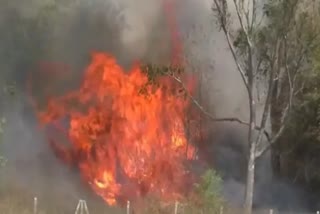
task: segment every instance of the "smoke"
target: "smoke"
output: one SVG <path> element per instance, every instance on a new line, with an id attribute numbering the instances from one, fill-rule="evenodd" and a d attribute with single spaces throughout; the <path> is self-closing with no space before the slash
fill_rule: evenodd
<path id="1" fill-rule="evenodd" d="M 183 0 L 180 9 L 180 25 L 182 29 L 186 52 L 188 61 L 192 65 L 192 69 L 202 77 L 200 83 L 200 89 L 201 93 L 198 97 L 207 108 L 210 113 L 219 117 L 236 117 L 244 121 L 248 121 L 249 117 L 248 102 L 248 97 L 240 75 L 236 67 L 223 32 L 218 30 L 219 28 L 216 18 L 212 12 L 213 1 L 210 0 L 198 1 L 196 5 L 193 0 Z M 247 143 L 247 127 L 232 123 L 222 123 L 220 124 L 214 124 L 205 149 L 209 155 L 209 159 L 216 169 L 222 174 L 224 182 L 224 195 L 231 204 L 235 206 L 241 206 L 243 203 L 245 188 L 246 169 L 248 144 Z M 272 170 L 270 153 L 267 153 L 257 161 L 256 168 L 256 179 L 254 205 L 257 207 L 274 208 L 289 210 L 306 210 L 309 206 L 307 202 L 306 192 L 300 187 L 282 180 L 273 176 Z M 232 31 L 238 30 L 239 25 L 232 0 L 227 2 L 230 10 Z M 263 101 L 262 104 L 257 103 L 257 122 L 261 119 L 263 108 Z M 265 1 L 258 1 L 258 15 L 262 13 L 262 9 Z M 263 83 L 258 83 L 261 91 L 265 90 Z M 269 128 L 270 124 L 266 126 Z"/>
<path id="2" fill-rule="evenodd" d="M 54 2 L 31 0 L 25 5 L 19 1 L 9 1 L 6 6 L 3 0 L 1 4 L 0 30 L 3 34 L 0 44 L 6 49 L 7 53 L 1 52 L 1 68 L 7 72 L 2 75 L 10 82 L 13 80 L 17 83 L 15 97 L 9 97 L 5 95 L 1 95 L 1 111 L 7 120 L 1 149 L 8 161 L 5 170 L 1 170 L 1 175 L 4 180 L 6 188 L 19 188 L 25 190 L 26 194 L 39 197 L 39 201 L 47 199 L 53 200 L 57 204 L 61 203 L 65 205 L 66 201 L 74 206 L 79 198 L 98 199 L 90 193 L 81 182 L 78 174 L 65 168 L 53 155 L 46 138 L 39 128 L 29 101 L 29 93 L 26 89 L 27 77 L 31 76 L 34 83 L 42 86 L 32 90 L 35 95 L 40 94 L 44 89 L 45 85 L 51 85 L 58 86 L 54 76 L 43 75 L 33 72 L 36 62 L 57 62 L 68 65 L 72 68 L 73 87 L 78 83 L 82 74 L 83 69 L 88 63 L 91 51 L 104 51 L 115 55 L 122 65 L 129 66 L 134 61 L 139 59 L 163 62 L 168 60 L 170 42 L 163 20 L 162 6 L 159 1 L 146 0 L 130 1 L 95 0 L 91 1 L 72 1 L 56 2 L 62 7 L 54 8 Z M 67 81 L 62 79 L 59 85 L 64 88 L 70 88 Z M 39 25 L 31 29 L 29 23 Z M 37 42 L 28 45 L 28 40 Z M 26 39 L 21 42 L 16 39 Z M 45 24 L 40 22 L 46 20 Z M 21 36 L 25 32 L 25 37 Z"/>
<path id="3" fill-rule="evenodd" d="M 49 22 L 42 25 L 42 32 L 32 32 L 31 36 L 39 37 L 38 41 L 30 47 L 42 46 L 34 59 L 25 60 L 25 56 L 31 54 L 18 44 L 5 37 L 0 42 L 6 51 L 19 50 L 14 60 L 1 61 L 1 68 L 7 72 L 6 77 L 17 81 L 18 90 L 16 96 L 2 106 L 2 110 L 7 120 L 7 124 L 4 139 L 3 151 L 8 159 L 9 176 L 11 182 L 26 187 L 36 196 L 41 191 L 52 190 L 53 184 L 56 191 L 66 193 L 68 198 L 77 199 L 83 197 L 82 185 L 76 182 L 78 177 L 75 173 L 65 170 L 53 156 L 45 138 L 39 130 L 30 105 L 25 87 L 26 79 L 31 73 L 34 63 L 41 60 L 65 63 L 73 68 L 72 80 L 79 80 L 83 69 L 90 58 L 89 53 L 94 50 L 109 52 L 116 56 L 120 63 L 127 67 L 134 61 L 140 59 L 157 63 L 167 63 L 170 59 L 171 43 L 168 28 L 164 18 L 162 0 L 95 0 L 61 1 L 55 0 L 59 4 L 64 6 L 52 13 L 48 12 Z M 184 45 L 184 51 L 190 71 L 197 72 L 201 76 L 199 98 L 205 105 L 209 112 L 220 117 L 238 117 L 244 120 L 248 119 L 248 104 L 246 92 L 229 50 L 223 33 L 217 30 L 218 26 L 211 9 L 212 0 L 177 0 L 177 12 L 178 24 Z M 211 162 L 222 172 L 225 182 L 225 196 L 235 205 L 241 204 L 243 199 L 246 164 L 246 127 L 230 124 L 215 125 L 212 133 L 213 137 L 208 138 L 208 148 L 212 155 Z M 0 32 L 10 32 L 15 29 L 12 16 L 16 16 L 23 20 L 34 20 L 44 8 L 48 9 L 47 5 L 54 5 L 55 1 L 31 0 L 26 3 L 16 0 L 2 2 L 0 8 Z M 257 200 L 259 205 L 264 206 L 265 197 L 261 196 L 270 185 L 272 172 L 269 162 L 271 158 L 267 155 L 259 164 L 257 172 Z M 290 192 L 276 197 L 274 201 L 294 194 Z M 43 82 L 43 80 L 34 76 L 34 82 Z M 69 86 L 67 80 L 59 85 Z M 38 88 L 34 90 L 41 92 L 42 88 Z M 24 32 L 18 28 L 18 32 Z M 6 56 L 1 52 L 1 56 Z"/>

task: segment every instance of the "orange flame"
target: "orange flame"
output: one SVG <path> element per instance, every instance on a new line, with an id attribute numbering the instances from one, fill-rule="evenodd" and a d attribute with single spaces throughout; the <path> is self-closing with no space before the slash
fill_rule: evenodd
<path id="1" fill-rule="evenodd" d="M 52 125 L 58 127 L 61 119 L 68 118 L 69 124 L 67 131 L 69 147 L 63 146 L 55 140 L 50 142 L 57 155 L 69 164 L 75 164 L 79 169 L 83 177 L 97 194 L 101 196 L 108 204 L 113 205 L 122 199 L 130 199 L 144 196 L 149 193 L 156 194 L 163 199 L 176 199 L 182 196 L 185 186 L 185 182 L 188 176 L 185 161 L 194 157 L 195 148 L 187 143 L 185 118 L 189 102 L 180 94 L 176 83 L 166 78 L 161 79 L 159 87 L 145 85 L 148 81 L 147 77 L 138 66 L 134 66 L 128 73 L 123 70 L 112 56 L 102 53 L 93 53 L 92 62 L 85 71 L 84 80 L 79 90 L 74 91 L 60 97 L 51 98 L 43 111 L 38 112 L 39 121 L 44 125 Z M 142 87 L 146 88 L 147 94 L 140 94 Z"/>

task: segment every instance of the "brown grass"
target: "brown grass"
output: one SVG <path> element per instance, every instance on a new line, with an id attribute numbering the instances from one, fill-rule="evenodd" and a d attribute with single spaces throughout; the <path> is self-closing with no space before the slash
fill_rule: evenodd
<path id="1" fill-rule="evenodd" d="M 60 189 L 51 185 L 45 185 L 41 186 L 40 190 L 34 190 L 24 184 L 22 185 L 4 178 L 3 176 L 0 176 L 0 214 L 33 214 L 34 200 L 34 192 L 38 192 L 37 198 L 38 204 L 37 208 L 38 212 L 37 214 L 71 214 L 75 213 L 79 198 L 71 197 L 71 194 L 66 194 L 65 192 L 61 192 L 61 187 Z M 90 214 L 123 214 L 126 212 L 122 210 L 124 209 L 109 207 L 98 197 L 90 191 L 84 191 L 83 198 L 86 199 L 87 204 Z"/>

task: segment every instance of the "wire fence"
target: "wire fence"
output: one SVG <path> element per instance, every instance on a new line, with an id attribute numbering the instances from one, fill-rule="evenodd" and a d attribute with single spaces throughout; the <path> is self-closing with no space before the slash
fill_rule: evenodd
<path id="1" fill-rule="evenodd" d="M 254 209 L 253 214 L 320 214 L 320 211 L 310 212 L 295 212 L 283 211 L 279 211 L 272 209 L 258 209 L 260 210 L 255 210 Z M 166 214 L 183 214 L 190 213 L 185 210 L 185 206 L 177 202 L 172 205 L 166 209 Z M 74 214 L 90 214 L 89 207 L 88 209 L 87 202 L 84 200 L 80 199 L 75 207 L 74 212 Z M 239 208 L 227 208 L 221 207 L 219 211 L 215 213 L 207 213 L 209 214 L 239 214 L 244 213 L 243 209 Z M 131 206 L 131 205 L 130 201 L 127 201 L 126 208 L 127 209 L 123 210 L 123 214 L 137 214 Z M 34 199 L 33 210 L 33 214 L 42 214 L 42 212 L 39 212 L 38 205 L 38 200 L 36 196 Z M 105 213 L 105 212 L 101 214 L 104 214 L 111 213 L 109 212 Z M 152 213 L 147 213 L 150 214 L 154 214 Z"/>

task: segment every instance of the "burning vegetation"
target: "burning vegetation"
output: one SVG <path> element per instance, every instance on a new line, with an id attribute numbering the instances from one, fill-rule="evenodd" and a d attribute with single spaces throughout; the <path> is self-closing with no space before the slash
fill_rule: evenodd
<path id="1" fill-rule="evenodd" d="M 50 98 L 44 108 L 37 109 L 38 118 L 43 127 L 60 130 L 67 140 L 67 144 L 60 142 L 56 136 L 47 131 L 51 146 L 57 156 L 67 164 L 78 168 L 84 180 L 90 185 L 92 189 L 110 205 L 151 195 L 155 195 L 163 200 L 182 200 L 190 188 L 193 177 L 188 166 L 188 160 L 192 160 L 195 156 L 195 146 L 187 141 L 191 138 L 187 134 L 187 112 L 190 108 L 190 104 L 182 92 L 179 84 L 167 75 L 157 78 L 157 85 L 150 84 L 150 76 L 145 71 L 154 71 L 154 67 L 147 66 L 142 69 L 138 64 L 134 65 L 130 71 L 126 72 L 117 63 L 115 58 L 108 54 L 96 52 L 92 54 L 92 61 L 85 71 L 83 80 L 80 88 L 60 96 Z M 192 92 L 193 81 L 189 81 L 188 88 L 188 93 Z M 170 68 L 162 70 L 168 72 Z"/>
<path id="2" fill-rule="evenodd" d="M 200 178 L 198 173 L 194 173 L 192 168 L 196 155 L 196 146 L 201 130 L 189 122 L 199 120 L 199 112 L 194 110 L 186 94 L 193 95 L 195 83 L 194 78 L 186 78 L 181 65 L 181 45 L 179 39 L 179 34 L 176 28 L 172 2 L 165 0 L 163 5 L 171 35 L 172 50 L 171 66 L 143 65 L 136 62 L 129 71 L 124 70 L 113 56 L 107 53 L 97 52 L 92 53 L 91 62 L 85 70 L 78 88 L 71 90 L 65 90 L 62 94 L 47 96 L 51 85 L 40 86 L 42 95 L 34 96 L 35 88 L 39 88 L 30 81 L 29 88 L 38 120 L 47 135 L 50 146 L 58 158 L 71 167 L 77 168 L 83 179 L 90 187 L 98 195 L 109 205 L 122 205 L 129 200 L 140 205 L 141 199 L 148 201 L 156 198 L 163 202 L 183 201 L 192 200 L 194 207 L 203 207 L 203 203 L 209 204 L 210 209 L 216 205 L 211 199 L 202 200 L 201 192 L 207 195 L 207 189 L 215 191 L 216 187 L 211 177 L 206 178 L 202 185 L 195 185 Z M 36 75 L 43 75 L 47 78 L 55 78 L 58 82 L 63 78 L 72 78 L 71 68 L 65 65 L 50 63 L 42 63 L 38 69 L 43 72 Z M 183 85 L 176 79 L 181 78 Z"/>

